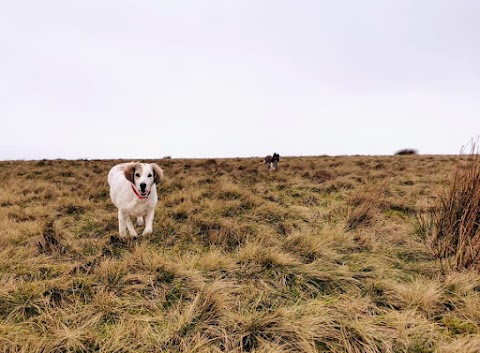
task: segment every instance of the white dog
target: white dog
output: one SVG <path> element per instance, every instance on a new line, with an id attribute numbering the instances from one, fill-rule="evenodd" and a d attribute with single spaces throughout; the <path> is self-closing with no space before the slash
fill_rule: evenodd
<path id="1" fill-rule="evenodd" d="M 119 232 L 121 238 L 127 237 L 127 230 L 132 237 L 138 237 L 130 217 L 137 217 L 137 223 L 140 227 L 145 223 L 145 227 L 142 235 L 147 235 L 153 233 L 153 225 L 154 213 L 158 200 L 156 186 L 163 177 L 163 170 L 155 163 L 148 164 L 146 163 L 133 162 L 119 164 L 115 166 L 109 171 L 108 178 L 108 182 L 110 186 L 110 195 L 112 201 L 118 209 Z"/>

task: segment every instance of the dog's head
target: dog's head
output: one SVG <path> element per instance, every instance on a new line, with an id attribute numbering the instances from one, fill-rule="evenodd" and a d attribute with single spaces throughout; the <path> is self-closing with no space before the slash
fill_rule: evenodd
<path id="1" fill-rule="evenodd" d="M 155 184 L 158 184 L 163 177 L 163 170 L 155 163 L 142 163 L 132 162 L 128 163 L 124 171 L 125 176 L 134 186 L 136 190 L 141 197 L 147 197 Z"/>

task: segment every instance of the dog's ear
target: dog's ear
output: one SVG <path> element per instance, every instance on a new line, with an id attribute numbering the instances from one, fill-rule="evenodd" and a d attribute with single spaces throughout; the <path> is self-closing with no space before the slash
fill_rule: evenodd
<path id="1" fill-rule="evenodd" d="M 152 169 L 153 167 L 154 175 L 154 180 L 155 184 L 159 184 L 164 175 L 163 172 L 162 168 L 161 168 L 155 163 L 151 163 Z"/>
<path id="2" fill-rule="evenodd" d="M 136 163 L 134 162 L 130 162 L 132 163 L 128 163 L 124 171 L 124 174 L 127 180 L 128 180 L 132 183 L 134 183 L 134 175 L 136 167 Z"/>

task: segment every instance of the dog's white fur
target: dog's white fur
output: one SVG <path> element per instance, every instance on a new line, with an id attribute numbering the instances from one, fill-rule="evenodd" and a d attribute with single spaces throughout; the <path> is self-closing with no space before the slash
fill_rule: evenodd
<path id="1" fill-rule="evenodd" d="M 108 178 L 111 200 L 118 209 L 119 233 L 122 238 L 127 237 L 127 230 L 131 237 L 138 237 L 130 217 L 137 217 L 137 225 L 142 226 L 145 222 L 145 227 L 142 235 L 147 235 L 153 233 L 153 225 L 154 213 L 158 200 L 156 186 L 163 177 L 163 170 L 155 163 L 147 163 L 132 162 L 119 164 L 115 166 L 109 171 Z M 138 194 L 132 189 L 132 185 Z"/>

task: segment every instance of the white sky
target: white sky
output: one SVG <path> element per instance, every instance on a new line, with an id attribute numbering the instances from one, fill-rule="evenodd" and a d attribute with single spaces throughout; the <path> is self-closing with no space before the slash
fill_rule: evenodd
<path id="1" fill-rule="evenodd" d="M 85 158 L 132 158 L 261 156 L 275 152 L 285 155 L 393 154 L 396 150 L 409 147 L 430 154 L 456 154 L 470 139 L 480 135 L 480 2 L 475 0 L 201 0 L 85 0 L 79 1 L 55 0 L 0 0 L 0 159 Z"/>

